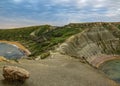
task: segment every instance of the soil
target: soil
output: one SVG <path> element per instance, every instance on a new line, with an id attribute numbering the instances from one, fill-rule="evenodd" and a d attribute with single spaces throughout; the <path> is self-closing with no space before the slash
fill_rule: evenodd
<path id="1" fill-rule="evenodd" d="M 0 62 L 0 86 L 120 86 L 120 85 L 119 85 L 105 76 L 105 75 L 98 70 L 94 68 L 87 64 L 83 63 L 82 64 L 79 60 L 71 58 L 65 55 L 55 54 L 53 56 L 47 59 L 41 60 L 34 61 L 36 60 L 31 60 L 23 59 L 19 60 L 19 63 L 11 62 L 13 63 L 4 62 Z M 20 67 L 25 69 L 29 71 L 31 75 L 30 74 L 30 78 L 24 83 L 16 82 L 9 82 L 5 81 L 2 75 L 2 69 L 4 65 L 12 65 Z"/>

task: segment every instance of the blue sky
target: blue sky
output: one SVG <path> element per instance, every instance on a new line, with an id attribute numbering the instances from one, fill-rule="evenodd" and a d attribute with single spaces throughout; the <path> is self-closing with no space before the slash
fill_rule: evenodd
<path id="1" fill-rule="evenodd" d="M 104 21 L 119 22 L 120 20 L 120 0 L 0 0 L 0 28 L 9 28 L 26 26 L 39 25 L 44 24 L 59 25 L 63 25 L 74 22 L 91 22 Z"/>

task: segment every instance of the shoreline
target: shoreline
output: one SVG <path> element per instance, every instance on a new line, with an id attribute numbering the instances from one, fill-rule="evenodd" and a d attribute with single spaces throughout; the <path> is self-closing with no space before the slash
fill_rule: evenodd
<path id="1" fill-rule="evenodd" d="M 101 64 L 105 63 L 106 62 L 111 60 L 120 59 L 120 56 L 115 56 L 111 55 L 110 57 L 110 55 L 108 56 L 99 57 L 92 61 L 91 63 L 94 67 L 99 68 Z"/>
<path id="2" fill-rule="evenodd" d="M 26 54 L 24 55 L 28 55 L 27 56 L 31 54 L 31 52 L 20 43 L 17 41 L 12 41 L 0 40 L 0 43 L 5 43 L 10 44 L 16 47 L 21 50 Z"/>

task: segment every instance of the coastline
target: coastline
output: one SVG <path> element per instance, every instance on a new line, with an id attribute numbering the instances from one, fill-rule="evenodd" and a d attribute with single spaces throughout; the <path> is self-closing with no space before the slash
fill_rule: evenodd
<path id="1" fill-rule="evenodd" d="M 112 56 L 107 56 L 99 57 L 92 61 L 91 64 L 97 68 L 99 68 L 100 65 L 106 62 L 111 60 L 120 59 L 120 56 L 116 56 L 110 55 Z"/>
<path id="2" fill-rule="evenodd" d="M 31 52 L 20 43 L 16 41 L 12 41 L 0 40 L 0 43 L 5 43 L 10 44 L 18 48 L 23 51 L 24 51 L 27 56 L 31 54 Z"/>

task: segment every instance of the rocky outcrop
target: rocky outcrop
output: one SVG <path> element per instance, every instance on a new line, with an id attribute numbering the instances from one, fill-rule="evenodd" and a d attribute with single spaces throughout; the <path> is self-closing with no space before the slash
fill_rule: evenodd
<path id="1" fill-rule="evenodd" d="M 83 31 L 84 32 L 78 34 L 71 37 L 64 43 L 58 48 L 58 51 L 62 52 L 61 53 L 69 55 L 80 59 L 84 59 L 91 64 L 95 59 L 99 57 L 99 58 L 107 55 L 118 55 L 120 54 L 119 50 L 120 52 L 120 39 L 119 34 L 120 32 L 118 28 L 107 28 L 109 29 L 102 27 L 96 27 L 88 29 L 87 29 Z"/>
<path id="2" fill-rule="evenodd" d="M 4 66 L 3 69 L 3 75 L 6 80 L 15 81 L 23 81 L 23 82 L 30 77 L 30 73 L 27 71 L 25 69 L 13 66 Z"/>
<path id="3" fill-rule="evenodd" d="M 0 62 L 5 61 L 5 62 L 9 62 L 10 61 L 5 58 L 6 57 L 0 56 Z"/>

